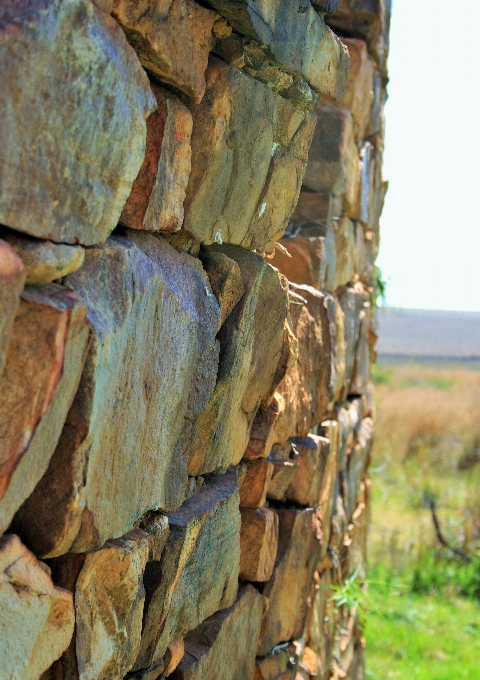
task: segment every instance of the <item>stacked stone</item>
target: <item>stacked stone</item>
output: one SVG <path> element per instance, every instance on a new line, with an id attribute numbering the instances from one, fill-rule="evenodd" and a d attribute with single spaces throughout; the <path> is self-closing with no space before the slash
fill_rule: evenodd
<path id="1" fill-rule="evenodd" d="M 214 680 L 363 677 L 363 648 L 358 612 L 334 605 L 330 586 L 365 570 L 369 488 L 366 471 L 373 430 L 369 356 L 373 338 L 371 300 L 379 215 L 385 189 L 381 177 L 387 10 L 359 0 L 340 2 L 337 24 L 333 0 L 208 0 L 200 5 L 191 0 L 5 0 L 0 9 L 0 115 L 0 505 L 0 677 L 16 680 Z M 326 23 L 356 38 L 339 39 Z"/>

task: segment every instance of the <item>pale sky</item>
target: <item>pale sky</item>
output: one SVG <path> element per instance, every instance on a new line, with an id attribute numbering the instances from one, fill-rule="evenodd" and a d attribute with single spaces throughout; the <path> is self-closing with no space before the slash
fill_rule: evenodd
<path id="1" fill-rule="evenodd" d="M 390 183 L 381 223 L 381 245 L 378 263 L 389 283 L 387 290 L 387 305 L 396 307 L 480 311 L 480 0 L 393 0 L 389 66 L 389 100 L 386 106 L 386 140 L 384 176 Z"/>

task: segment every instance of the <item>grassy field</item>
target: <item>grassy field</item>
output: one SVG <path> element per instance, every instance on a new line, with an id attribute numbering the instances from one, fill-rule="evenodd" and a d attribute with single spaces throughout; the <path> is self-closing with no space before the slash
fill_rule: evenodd
<path id="1" fill-rule="evenodd" d="M 472 364 L 456 365 L 431 365 L 381 362 L 374 367 L 377 398 L 377 428 L 371 467 L 373 486 L 373 516 L 370 540 L 370 614 L 366 625 L 368 677 L 373 679 L 406 678 L 410 680 L 454 680 L 461 678 L 480 679 L 480 366 Z M 432 499 L 436 505 L 442 532 L 452 546 L 469 554 L 472 559 L 470 563 L 452 555 L 451 551 L 441 546 L 434 530 L 430 506 Z"/>

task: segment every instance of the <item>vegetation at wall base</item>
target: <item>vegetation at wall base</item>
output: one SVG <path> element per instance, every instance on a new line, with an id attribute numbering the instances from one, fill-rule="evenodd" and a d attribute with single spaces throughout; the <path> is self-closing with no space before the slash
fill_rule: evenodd
<path id="1" fill-rule="evenodd" d="M 477 366 L 467 365 L 429 364 L 381 361 L 374 369 L 377 396 L 378 422 L 371 467 L 373 482 L 373 522 L 370 540 L 369 596 L 365 632 L 367 643 L 367 679 L 372 680 L 408 679 L 413 680 L 478 680 L 480 673 L 480 443 L 480 373 Z M 432 515 L 432 500 L 443 535 L 452 549 L 468 554 L 464 560 L 439 542 Z"/>

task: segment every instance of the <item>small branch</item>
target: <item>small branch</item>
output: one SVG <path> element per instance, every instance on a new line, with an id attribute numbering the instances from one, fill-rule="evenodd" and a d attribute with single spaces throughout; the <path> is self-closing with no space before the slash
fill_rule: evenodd
<path id="1" fill-rule="evenodd" d="M 435 530 L 436 535 L 440 543 L 454 554 L 466 561 L 471 562 L 470 556 L 458 549 L 451 546 L 444 536 L 441 529 L 438 517 L 436 513 L 436 504 L 434 498 L 429 498 L 428 501 L 431 512 Z"/>

